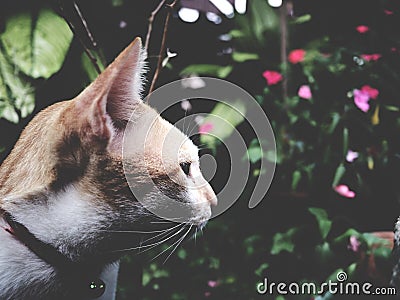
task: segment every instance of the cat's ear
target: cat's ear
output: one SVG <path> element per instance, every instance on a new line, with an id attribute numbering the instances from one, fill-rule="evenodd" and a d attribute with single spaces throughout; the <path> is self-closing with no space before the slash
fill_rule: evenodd
<path id="1" fill-rule="evenodd" d="M 143 78 L 145 63 L 144 61 L 146 56 L 140 38 L 136 38 L 126 49 L 122 51 L 116 59 L 99 75 L 97 79 L 82 92 L 78 97 L 77 106 L 79 110 L 86 110 L 84 115 L 88 116 L 89 122 L 95 135 L 108 135 L 110 131 L 123 129 L 134 111 L 136 106 L 141 102 L 141 93 L 143 89 Z"/>

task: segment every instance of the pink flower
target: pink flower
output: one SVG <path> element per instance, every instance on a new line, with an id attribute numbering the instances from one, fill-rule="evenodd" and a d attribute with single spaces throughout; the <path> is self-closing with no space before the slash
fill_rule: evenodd
<path id="1" fill-rule="evenodd" d="M 395 13 L 393 11 L 385 9 L 384 12 L 386 15 L 392 15 Z"/>
<path id="2" fill-rule="evenodd" d="M 376 61 L 380 59 L 383 56 L 380 54 L 375 53 L 377 54 L 362 54 L 361 56 L 364 60 L 368 62 L 372 61 Z"/>
<path id="3" fill-rule="evenodd" d="M 211 123 L 207 123 L 207 122 L 199 126 L 199 130 L 198 130 L 200 134 L 208 134 L 213 128 L 213 124 Z"/>
<path id="4" fill-rule="evenodd" d="M 209 287 L 214 288 L 218 286 L 219 285 L 218 281 L 209 280 L 207 284 L 208 284 Z"/>
<path id="5" fill-rule="evenodd" d="M 304 85 L 300 86 L 300 87 L 298 91 L 298 96 L 304 99 L 306 99 L 308 100 L 312 98 L 312 93 L 310 87 L 307 85 Z"/>
<path id="6" fill-rule="evenodd" d="M 355 192 L 350 190 L 348 186 L 346 185 L 339 185 L 335 187 L 334 186 L 334 190 L 340 195 L 347 198 L 354 198 L 355 196 Z"/>
<path id="7" fill-rule="evenodd" d="M 211 293 L 208 291 L 207 290 L 204 294 L 204 296 L 208 298 L 209 297 L 211 296 Z"/>
<path id="8" fill-rule="evenodd" d="M 358 240 L 356 236 L 352 235 L 351 237 L 350 235 L 348 249 L 349 249 L 354 252 L 358 252 L 359 248 L 361 244 Z"/>
<path id="9" fill-rule="evenodd" d="M 306 51 L 302 49 L 295 49 L 290 52 L 288 58 L 289 62 L 296 64 L 300 62 L 304 61 L 305 55 L 306 55 Z"/>
<path id="10" fill-rule="evenodd" d="M 353 150 L 348 150 L 348 152 L 346 156 L 346 161 L 351 162 L 352 162 L 356 159 L 357 159 L 359 155 L 358 152 L 352 151 Z"/>
<path id="11" fill-rule="evenodd" d="M 266 80 L 268 85 L 274 85 L 280 82 L 283 78 L 281 74 L 275 71 L 267 70 L 263 73 L 263 76 Z"/>
<path id="12" fill-rule="evenodd" d="M 354 102 L 355 104 L 361 111 L 366 112 L 368 111 L 370 107 L 368 101 L 369 103 L 370 97 L 368 93 L 368 92 L 356 89 L 353 92 L 354 98 Z"/>
<path id="13" fill-rule="evenodd" d="M 378 97 L 379 93 L 379 91 L 377 89 L 373 88 L 372 87 L 368 85 L 364 85 L 361 89 L 361 91 L 362 91 L 368 94 L 371 99 L 376 99 Z"/>
<path id="14" fill-rule="evenodd" d="M 367 32 L 369 31 L 369 27 L 364 25 L 360 25 L 356 27 L 356 30 L 360 33 L 362 34 Z"/>

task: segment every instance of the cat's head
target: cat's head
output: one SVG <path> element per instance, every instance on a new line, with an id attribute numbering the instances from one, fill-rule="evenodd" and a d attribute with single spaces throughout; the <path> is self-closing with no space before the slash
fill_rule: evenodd
<path id="1" fill-rule="evenodd" d="M 43 188 L 47 191 L 59 195 L 50 201 L 56 206 L 58 198 L 67 202 L 63 207 L 68 207 L 68 201 L 72 202 L 74 197 L 83 198 L 78 201 L 82 207 L 70 211 L 89 210 L 81 201 L 86 201 L 91 208 L 95 207 L 97 213 L 104 214 L 122 226 L 140 220 L 142 215 L 151 215 L 147 208 L 165 207 L 168 199 L 181 203 L 190 210 L 189 222 L 195 225 L 201 225 L 211 217 L 211 206 L 216 204 L 216 196 L 210 186 L 201 175 L 198 153 L 198 149 L 187 136 L 161 117 L 149 106 L 141 100 L 141 94 L 143 82 L 144 53 L 140 39 L 136 38 L 95 81 L 73 100 L 57 103 L 38 114 L 27 127 L 10 155 L 0 170 L 0 188 L 3 195 L 17 195 Z M 61 195 L 67 192 L 71 194 L 71 200 L 65 199 Z M 86 218 L 90 220 L 91 214 L 87 213 Z"/>

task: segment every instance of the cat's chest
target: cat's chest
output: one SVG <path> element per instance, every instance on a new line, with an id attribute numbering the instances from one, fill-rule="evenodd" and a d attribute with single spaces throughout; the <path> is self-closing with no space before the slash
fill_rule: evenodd
<path id="1" fill-rule="evenodd" d="M 9 225 L 2 219 L 0 219 L 0 271 L 0 287 L 0 299 L 52 299 L 64 300 L 70 299 L 69 294 L 76 288 L 76 284 L 71 284 L 62 279 L 57 273 L 55 269 L 38 257 L 19 241 L 8 231 Z M 116 289 L 119 265 L 118 262 L 105 267 L 100 276 L 96 279 L 106 283 L 106 287 L 102 296 L 82 296 L 81 300 L 105 300 L 114 299 Z M 79 293 L 77 297 L 74 292 L 74 299 L 78 299 Z"/>
<path id="2" fill-rule="evenodd" d="M 0 219 L 0 270 L 2 270 L 0 273 L 0 299 L 9 299 L 10 295 L 19 295 L 21 300 L 24 298 L 24 294 L 29 290 L 34 291 L 40 295 L 42 291 L 51 290 L 54 283 L 54 269 L 41 260 L 21 243 L 10 233 L 5 230 L 9 225 L 2 219 Z M 25 288 L 21 288 L 21 283 L 25 284 Z"/>

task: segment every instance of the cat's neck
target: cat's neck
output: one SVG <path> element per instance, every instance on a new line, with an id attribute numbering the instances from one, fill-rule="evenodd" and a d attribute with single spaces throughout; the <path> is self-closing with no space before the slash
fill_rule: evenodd
<path id="1" fill-rule="evenodd" d="M 74 260 L 81 260 L 88 256 L 98 255 L 100 258 L 101 254 L 96 252 L 98 244 L 107 236 L 107 229 L 116 217 L 112 215 L 112 210 L 107 210 L 103 207 L 96 207 L 93 202 L 92 196 L 82 192 L 72 184 L 58 192 L 50 193 L 41 193 L 40 199 L 31 199 L 33 200 L 6 199 L 3 207 L 14 217 L 16 221 L 24 225 L 29 231 L 34 236 L 41 241 L 52 246 L 63 254 Z"/>

